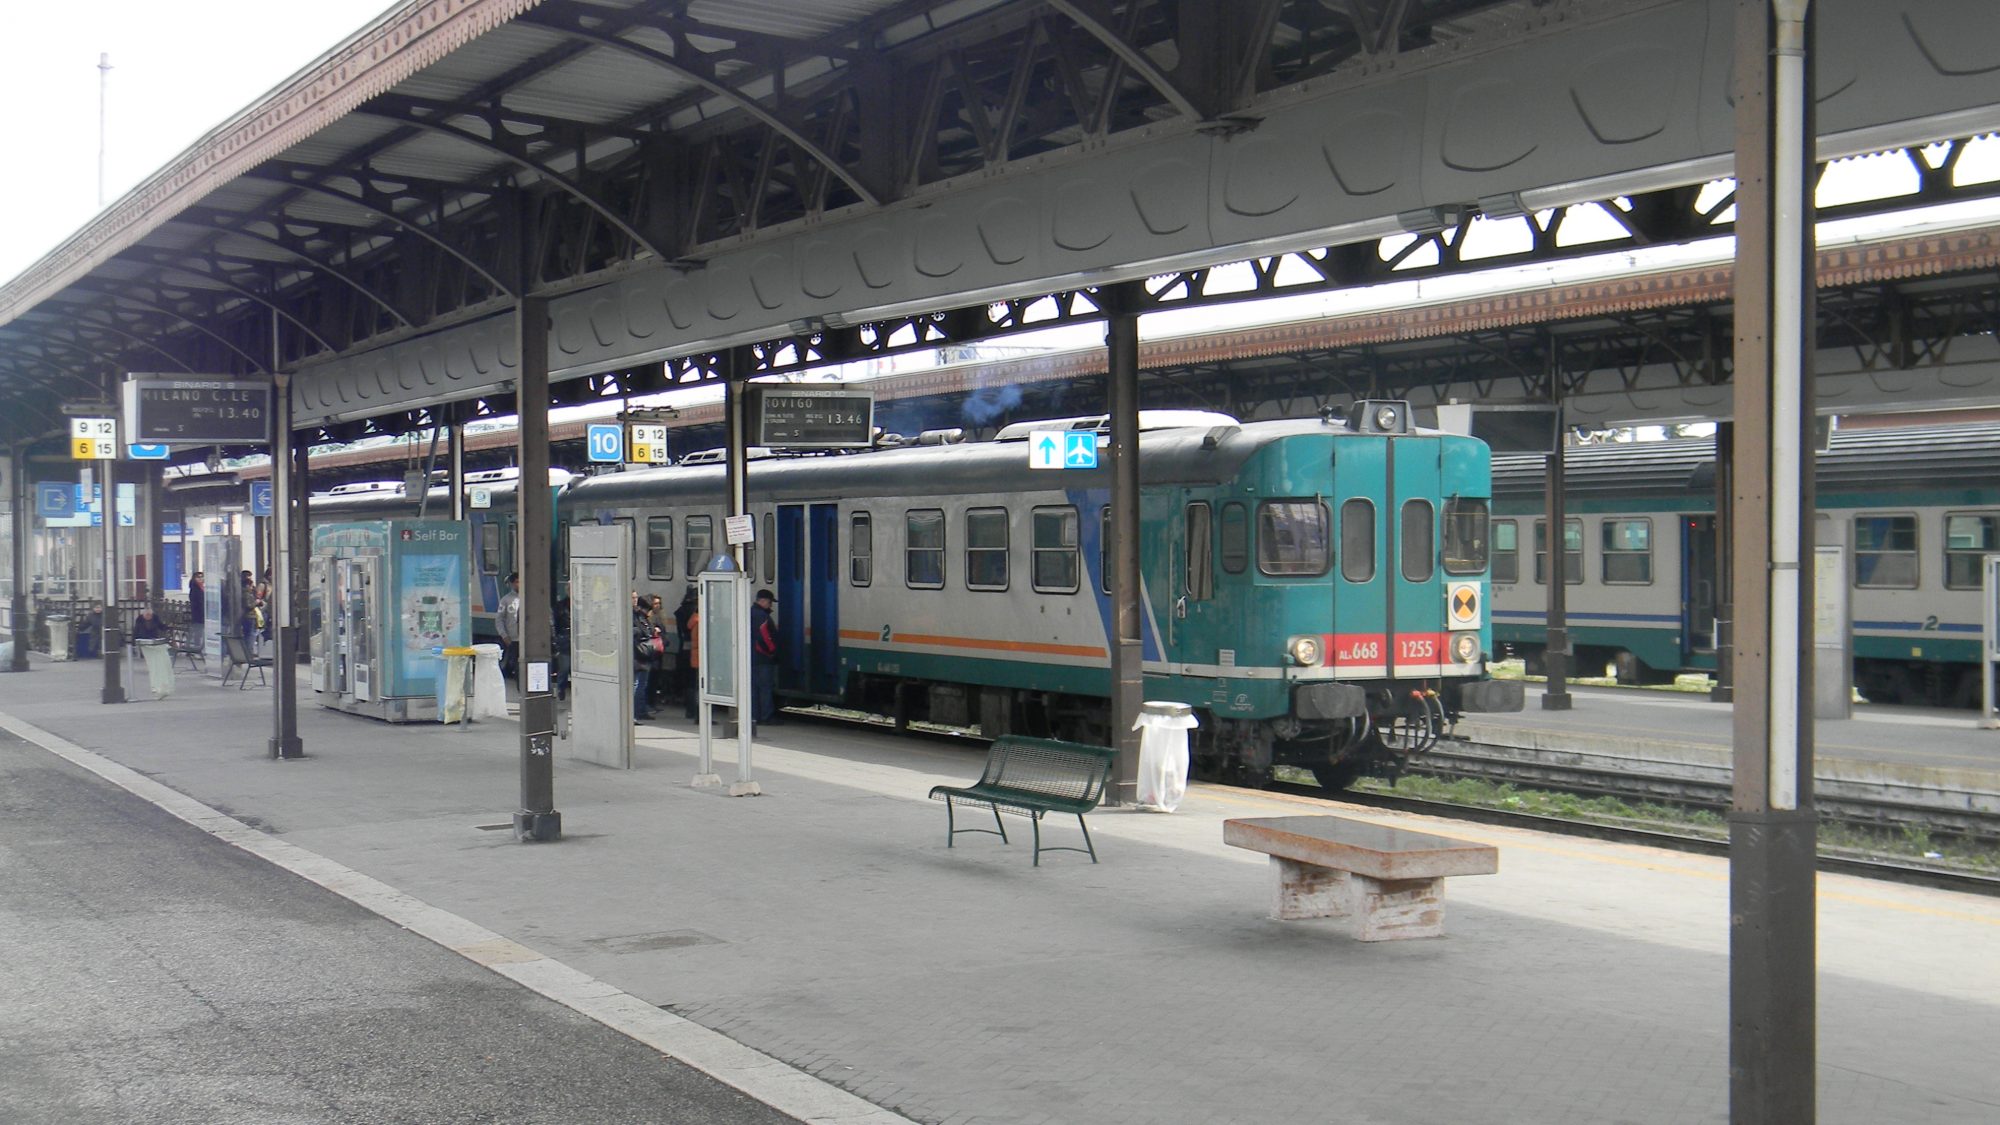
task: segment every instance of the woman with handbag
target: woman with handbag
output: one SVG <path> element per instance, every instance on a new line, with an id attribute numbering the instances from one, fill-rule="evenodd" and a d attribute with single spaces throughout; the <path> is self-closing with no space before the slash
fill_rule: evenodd
<path id="1" fill-rule="evenodd" d="M 644 721 L 652 717 L 648 704 L 647 692 L 652 675 L 659 666 L 665 649 L 661 631 L 652 621 L 650 601 L 636 591 L 632 597 L 634 652 L 633 667 L 634 693 L 633 700 L 635 721 Z"/>

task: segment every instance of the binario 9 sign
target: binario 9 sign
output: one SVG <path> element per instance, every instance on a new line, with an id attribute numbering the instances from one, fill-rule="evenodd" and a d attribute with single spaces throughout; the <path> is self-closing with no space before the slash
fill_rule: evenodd
<path id="1" fill-rule="evenodd" d="M 271 439 L 274 388 L 270 380 L 134 375 L 123 386 L 128 440 L 136 444 L 267 444 Z"/>

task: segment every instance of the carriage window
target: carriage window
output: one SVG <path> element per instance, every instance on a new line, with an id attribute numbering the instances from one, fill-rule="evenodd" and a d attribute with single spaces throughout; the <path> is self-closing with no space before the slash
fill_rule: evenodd
<path id="1" fill-rule="evenodd" d="M 1101 592 L 1107 594 L 1111 593 L 1111 558 L 1109 548 L 1112 531 L 1110 509 L 1107 505 L 1100 508 L 1099 569 Z"/>
<path id="2" fill-rule="evenodd" d="M 998 508 L 970 509 L 966 514 L 966 584 L 970 590 L 1005 590 L 1008 585 L 1009 528 L 1006 509 Z"/>
<path id="3" fill-rule="evenodd" d="M 1078 517 L 1076 509 L 1071 507 L 1034 508 L 1031 515 L 1032 533 L 1032 586 L 1038 592 L 1074 593 L 1078 588 Z"/>
<path id="4" fill-rule="evenodd" d="M 1447 500 L 1444 511 L 1443 567 L 1451 575 L 1469 575 L 1484 572 L 1488 565 L 1488 503 L 1485 499 L 1452 498 Z"/>
<path id="5" fill-rule="evenodd" d="M 1249 535 L 1247 509 L 1242 503 L 1232 502 L 1224 505 L 1221 518 L 1221 564 L 1225 573 L 1238 574 L 1243 573 L 1248 564 L 1248 545 Z"/>
<path id="6" fill-rule="evenodd" d="M 1376 535 L 1374 504 L 1371 500 L 1356 498 L 1344 502 L 1341 509 L 1341 574 L 1347 581 L 1359 583 L 1371 581 L 1375 575 L 1376 565 L 1375 553 Z"/>
<path id="7" fill-rule="evenodd" d="M 1854 586 L 1864 588 L 1916 588 L 1918 584 L 1917 519 L 1914 515 L 1858 516 L 1854 518 Z"/>
<path id="8" fill-rule="evenodd" d="M 670 580 L 675 577 L 675 561 L 673 557 L 673 517 L 649 517 L 646 522 L 647 534 L 647 565 L 649 578 Z"/>
<path id="9" fill-rule="evenodd" d="M 705 515 L 687 517 L 684 528 L 686 540 L 684 550 L 688 578 L 694 578 L 705 565 L 713 543 L 713 518 Z"/>
<path id="10" fill-rule="evenodd" d="M 497 523 L 488 521 L 480 524 L 480 567 L 483 574 L 496 575 L 500 574 L 501 550 L 501 529 Z"/>
<path id="11" fill-rule="evenodd" d="M 1429 581 L 1435 569 L 1434 530 L 1434 507 L 1429 501 L 1412 499 L 1403 504 L 1399 537 L 1401 552 L 1401 568 L 1404 579 L 1413 582 Z"/>
<path id="12" fill-rule="evenodd" d="M 906 511 L 906 585 L 919 588 L 941 588 L 944 581 L 945 541 L 944 513 L 939 508 Z"/>
<path id="13" fill-rule="evenodd" d="M 1580 519 L 1566 519 L 1564 523 L 1564 579 L 1567 584 L 1581 584 L 1583 580 L 1583 565 L 1582 561 L 1583 541 L 1582 523 Z M 1535 563 L 1535 583 L 1547 584 L 1547 526 L 1545 520 L 1537 520 L 1534 529 Z"/>
<path id="14" fill-rule="evenodd" d="M 1519 581 L 1518 530 L 1516 521 L 1510 520 L 1494 521 L 1491 527 L 1492 539 L 1491 578 L 1496 583 L 1514 583 Z"/>
<path id="15" fill-rule="evenodd" d="M 872 583 L 872 516 L 865 512 L 855 512 L 851 514 L 850 537 L 850 583 L 855 586 L 865 587 Z"/>
<path id="16" fill-rule="evenodd" d="M 1945 518 L 1946 540 L 1946 587 L 1954 589 L 1980 589 L 1983 583 L 1982 555 L 2000 551 L 2000 515 L 1970 514 L 1948 514 Z"/>
<path id="17" fill-rule="evenodd" d="M 1187 505 L 1185 524 L 1185 540 L 1187 567 L 1186 578 L 1186 593 L 1191 600 L 1204 601 L 1213 597 L 1213 540 L 1209 504 L 1200 502 Z"/>
<path id="18" fill-rule="evenodd" d="M 776 567 L 777 555 L 776 545 L 775 514 L 770 511 L 764 514 L 762 542 L 766 545 L 764 568 L 764 582 L 771 585 L 777 581 Z"/>
<path id="19" fill-rule="evenodd" d="M 1607 584 L 1650 584 L 1652 580 L 1650 533 L 1650 519 L 1606 519 L 1602 525 L 1602 555 L 1603 581 Z"/>
<path id="20" fill-rule="evenodd" d="M 1273 576 L 1323 574 L 1328 570 L 1330 551 L 1330 520 L 1325 504 L 1317 500 L 1279 500 L 1260 503 L 1258 510 L 1258 561 L 1261 572 Z"/>

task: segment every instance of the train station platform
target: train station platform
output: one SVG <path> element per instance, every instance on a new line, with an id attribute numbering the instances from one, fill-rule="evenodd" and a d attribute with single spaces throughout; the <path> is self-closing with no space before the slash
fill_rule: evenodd
<path id="1" fill-rule="evenodd" d="M 1726 1120 L 1728 1055 L 1727 866 L 1725 861 L 1623 844 L 1393 814 L 1303 798 L 1198 784 L 1174 815 L 1104 808 L 1089 818 L 1102 862 L 1060 852 L 1031 867 L 1027 845 L 976 835 L 947 850 L 943 808 L 924 797 L 932 784 L 970 782 L 982 760 L 976 748 L 794 721 L 762 732 L 754 761 L 765 796 L 734 799 L 694 788 L 695 738 L 680 721 L 642 726 L 635 769 L 619 772 L 558 759 L 555 789 L 567 836 L 557 844 L 521 846 L 505 830 L 518 790 L 515 725 L 398 726 L 302 707 L 303 761 L 269 760 L 270 695 L 188 675 L 168 701 L 99 705 L 97 665 L 38 662 L 32 673 L 0 676 L 0 725 L 116 777 L 248 848 L 283 852 L 301 873 L 500 971 L 689 1059 L 725 1058 L 726 1079 L 806 1119 L 829 1121 L 1015 1122 L 1680 1123 Z M 1987 1059 L 2000 1022 L 2000 899 L 1829 875 L 1819 876 L 1819 1121 L 1988 1122 L 2000 1100 L 2000 1073 Z M 1265 857 L 1222 845 L 1224 818 L 1333 813 L 1498 846 L 1499 874 L 1450 880 L 1445 938 L 1357 943 L 1335 921 L 1273 922 Z M 418 906 L 452 921 L 410 922 Z"/>

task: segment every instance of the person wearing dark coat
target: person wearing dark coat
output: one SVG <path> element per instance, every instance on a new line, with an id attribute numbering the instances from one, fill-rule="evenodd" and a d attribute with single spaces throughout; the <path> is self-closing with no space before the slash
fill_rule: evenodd
<path id="1" fill-rule="evenodd" d="M 778 661 L 778 637 L 773 616 L 775 597 L 769 589 L 761 589 L 756 593 L 750 616 L 750 636 L 752 647 L 752 718 L 755 723 L 779 723 L 775 701 L 775 677 Z"/>
<path id="2" fill-rule="evenodd" d="M 164 636 L 163 627 L 150 604 L 141 607 L 133 623 L 130 638 L 134 642 L 144 640 L 157 640 Z"/>
<path id="3" fill-rule="evenodd" d="M 632 596 L 632 612 L 634 647 L 633 672 L 634 693 L 633 704 L 635 721 L 649 720 L 652 716 L 648 706 L 647 691 L 653 671 L 660 667 L 663 645 L 660 629 L 653 623 L 649 599 L 636 592 Z"/>

